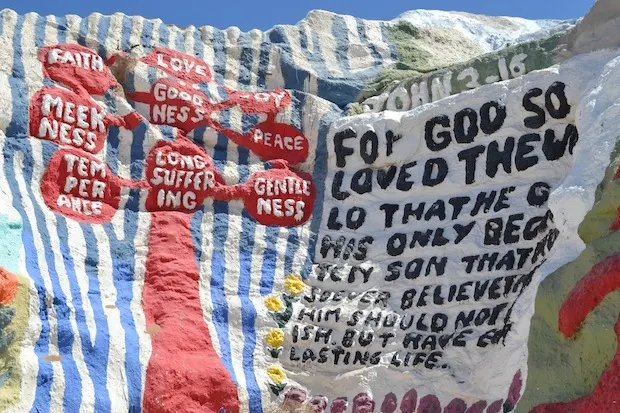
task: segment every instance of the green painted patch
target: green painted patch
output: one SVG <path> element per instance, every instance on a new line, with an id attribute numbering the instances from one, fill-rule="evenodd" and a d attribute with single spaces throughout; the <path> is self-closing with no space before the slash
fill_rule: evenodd
<path id="1" fill-rule="evenodd" d="M 556 49 L 567 32 L 562 32 L 546 38 L 510 46 L 500 51 L 479 56 L 479 46 L 470 44 L 469 55 L 439 43 L 428 40 L 429 30 L 423 31 L 415 28 L 406 22 L 400 22 L 390 29 L 390 40 L 395 44 L 400 61 L 393 67 L 385 70 L 369 84 L 358 100 L 361 105 L 368 98 L 384 95 L 384 98 L 401 85 L 409 92 L 414 84 L 427 93 L 428 101 L 434 101 L 446 96 L 455 94 L 487 84 L 519 77 L 527 73 L 552 66 L 555 62 Z M 427 37 L 426 44 L 433 43 L 439 53 L 431 54 L 423 48 L 422 35 Z M 438 56 L 449 56 L 458 63 L 445 66 Z M 432 93 L 434 82 L 445 94 Z M 362 106 L 355 106 L 353 113 L 362 113 Z M 452 33 L 459 41 L 464 41 L 462 35 Z M 385 110 L 385 98 L 380 109 Z"/>
<path id="2" fill-rule="evenodd" d="M 613 181 L 613 176 L 620 163 L 620 142 L 612 156 L 612 162 L 606 173 L 605 178 L 598 188 L 596 204 L 584 220 L 579 230 L 580 235 L 587 245 L 580 257 L 549 276 L 541 285 L 537 296 L 536 309 L 532 322 L 529 344 L 528 380 L 525 393 L 515 412 L 525 413 L 539 404 L 561 401 L 570 401 L 589 394 L 593 389 L 615 354 L 617 343 L 613 328 L 620 311 L 620 293 L 611 294 L 588 317 L 574 339 L 565 339 L 558 330 L 558 314 L 562 303 L 574 287 L 589 271 L 593 265 L 620 251 L 620 231 L 610 232 L 609 227 L 617 215 L 617 208 L 620 204 L 620 180 Z"/>

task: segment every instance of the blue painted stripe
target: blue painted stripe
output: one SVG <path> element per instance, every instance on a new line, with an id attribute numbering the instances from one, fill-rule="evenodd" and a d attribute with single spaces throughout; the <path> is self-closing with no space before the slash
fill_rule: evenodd
<path id="1" fill-rule="evenodd" d="M 32 226 L 22 206 L 20 200 L 27 194 L 22 194 L 18 185 L 13 167 L 15 154 L 20 151 L 26 132 L 27 123 L 25 118 L 26 104 L 22 97 L 27 89 L 24 83 L 25 76 L 22 58 L 21 35 L 23 31 L 24 16 L 18 16 L 16 22 L 12 41 L 14 54 L 12 76 L 8 78 L 12 97 L 12 118 L 7 128 L 4 149 L 4 172 L 13 195 L 13 206 L 20 215 L 23 225 L 22 239 L 25 253 L 25 263 L 28 274 L 33 281 L 38 294 L 39 316 L 41 324 L 41 331 L 34 347 L 34 351 L 39 359 L 34 403 L 31 412 L 36 413 L 46 413 L 50 411 L 51 393 L 51 388 L 53 381 L 53 372 L 51 364 L 42 360 L 43 357 L 49 354 L 50 329 L 46 290 L 38 263 L 39 259 L 37 250 L 34 243 Z"/>
<path id="2" fill-rule="evenodd" d="M 195 256 L 199 270 L 201 270 L 202 248 L 203 233 L 202 228 L 202 223 L 205 212 L 204 202 L 192 216 L 191 222 L 192 234 Z M 200 31 L 194 29 L 193 33 L 194 39 L 194 54 L 199 60 L 204 60 L 204 45 Z M 192 132 L 193 139 L 199 146 L 204 147 L 204 134 L 206 131 L 206 126 L 200 126 Z"/>
<path id="3" fill-rule="evenodd" d="M 325 195 L 325 184 L 328 166 L 327 165 L 328 154 L 327 143 L 327 137 L 331 123 L 338 119 L 342 115 L 337 111 L 330 111 L 321 118 L 318 137 L 313 174 L 313 182 L 315 186 L 316 196 L 310 228 L 311 236 L 308 248 L 309 250 L 307 259 L 302 270 L 302 276 L 305 280 L 309 277 L 312 270 L 312 263 L 314 262 L 317 239 L 323 214 L 323 207 Z"/>
<path id="4" fill-rule="evenodd" d="M 396 61 L 398 60 L 398 56 L 397 51 L 395 44 L 391 41 L 390 36 L 390 34 L 388 28 L 389 23 L 380 23 L 381 27 L 382 38 L 383 42 L 384 42 L 389 45 L 390 54 L 392 60 Z"/>
<path id="5" fill-rule="evenodd" d="M 185 51 L 185 45 L 183 31 L 177 29 L 173 32 L 175 32 L 175 48 L 180 51 Z"/>
<path id="6" fill-rule="evenodd" d="M 238 293 L 242 308 L 242 328 L 244 340 L 243 353 L 243 368 L 246 381 L 246 387 L 249 398 L 249 410 L 252 412 L 262 412 L 262 403 L 261 390 L 256 379 L 254 368 L 254 350 L 256 347 L 256 333 L 255 326 L 257 312 L 250 297 L 250 293 L 252 274 L 252 262 L 255 237 L 256 222 L 244 208 L 242 215 L 242 225 L 239 246 L 240 272 Z"/>
<path id="7" fill-rule="evenodd" d="M 284 271 L 286 275 L 296 272 L 293 266 L 294 264 L 294 258 L 297 254 L 300 246 L 299 231 L 299 227 L 288 227 L 288 233 L 287 244 L 284 261 Z M 292 125 L 302 131 L 303 115 L 304 117 L 303 111 L 306 95 L 295 91 L 292 101 L 292 108 L 293 106 L 291 121 Z"/>
<path id="8" fill-rule="evenodd" d="M 110 127 L 108 133 L 106 141 L 106 161 L 111 171 L 114 175 L 118 175 L 119 168 L 118 153 L 119 148 L 120 144 L 120 136 L 119 129 L 115 127 Z"/>
<path id="9" fill-rule="evenodd" d="M 371 54 L 374 60 L 375 66 L 378 69 L 382 64 L 383 59 L 381 55 L 377 50 L 377 48 L 375 44 L 371 42 L 367 35 L 364 20 L 359 18 L 355 18 L 356 22 L 358 34 L 361 40 L 365 45 L 365 46 L 369 48 Z"/>
<path id="10" fill-rule="evenodd" d="M 89 358 L 92 354 L 91 336 L 89 331 L 81 296 L 81 292 L 75 269 L 75 264 L 70 250 L 69 243 L 70 238 L 66 221 L 64 217 L 57 215 L 57 222 L 56 227 L 58 235 L 58 240 L 69 285 L 72 302 L 75 312 L 75 316 L 78 333 L 80 340 L 82 356 L 91 376 L 100 372 L 92 369 L 93 363 L 89 362 Z M 64 403 L 64 411 L 72 411 L 72 406 L 79 406 L 82 401 L 82 393 L 83 389 L 81 380 L 74 382 L 69 382 L 65 377 L 65 383 L 66 389 Z M 67 398 L 67 390 L 69 394 Z"/>
<path id="11" fill-rule="evenodd" d="M 350 44 L 349 37 L 349 31 L 343 16 L 335 15 L 332 19 L 332 35 L 335 42 L 336 43 L 335 56 L 338 62 L 344 78 L 349 78 L 351 73 L 349 58 L 348 53 Z"/>
<path id="12" fill-rule="evenodd" d="M 317 69 L 317 95 L 322 98 L 332 102 L 342 108 L 355 100 L 362 88 L 360 85 L 355 85 L 354 79 L 334 79 L 330 74 L 325 63 L 322 50 L 319 41 L 319 37 L 317 31 L 312 31 L 314 54 L 314 59 Z"/>
<path id="13" fill-rule="evenodd" d="M 264 88 L 266 85 L 266 79 L 268 74 L 270 51 L 271 53 L 272 44 L 268 41 L 267 34 L 263 33 L 262 38 L 260 49 L 258 69 L 257 80 L 257 86 L 260 88 Z"/>
<path id="14" fill-rule="evenodd" d="M 111 16 L 101 16 L 98 23 L 97 37 L 98 47 L 98 54 L 104 58 L 104 59 L 108 57 L 108 53 L 106 45 L 106 38 L 108 37 L 108 33 L 110 28 L 111 20 Z"/>
<path id="15" fill-rule="evenodd" d="M 16 172 L 12 168 L 15 155 L 20 151 L 23 155 L 25 165 L 33 164 L 31 147 L 27 137 L 28 112 L 27 103 L 23 98 L 28 93 L 24 82 L 25 76 L 24 64 L 22 60 L 22 36 L 24 17 L 18 16 L 13 38 L 14 58 L 12 75 L 9 79 L 13 101 L 12 118 L 7 128 L 5 150 L 5 172 L 14 194 L 20 195 L 14 199 L 14 206 L 23 219 L 25 231 L 22 236 L 24 240 L 27 266 L 30 275 L 34 280 L 39 294 L 42 331 L 34 350 L 40 357 L 46 354 L 40 350 L 49 351 L 50 330 L 47 321 L 49 317 L 45 289 L 38 264 L 29 265 L 29 261 L 38 260 L 38 254 L 31 235 L 33 228 L 22 206 L 16 200 L 28 195 L 34 200 L 32 179 L 33 172 L 31 168 L 19 169 L 25 181 L 27 194 L 21 194 L 15 178 Z M 53 303 L 57 321 L 58 341 L 59 353 L 65 356 L 61 363 L 66 380 L 80 383 L 80 378 L 72 354 L 72 347 L 74 339 L 70 321 L 70 314 L 64 294 L 58 283 L 58 278 L 50 238 L 43 215 L 36 202 L 33 202 L 33 210 L 37 227 L 44 249 L 43 253 L 52 285 Z M 43 411 L 49 411 L 51 385 L 53 381 L 53 372 L 50 366 L 40 358 L 36 396 L 41 397 L 35 401 Z M 39 15 L 35 27 L 35 43 L 42 45 L 45 22 Z M 72 396 L 65 391 L 64 400 Z M 15 140 L 13 145 L 9 140 Z"/>
<path id="16" fill-rule="evenodd" d="M 296 65 L 293 59 L 293 52 L 292 47 L 283 26 L 277 26 L 268 32 L 269 34 L 269 41 L 281 49 L 280 58 L 280 67 L 287 89 L 304 90 L 305 81 L 309 76 L 308 71 L 303 69 Z"/>
<path id="17" fill-rule="evenodd" d="M 162 23 L 161 23 L 159 27 L 159 45 L 163 47 L 168 47 L 169 43 L 170 31 L 166 24 Z"/>
<path id="18" fill-rule="evenodd" d="M 95 331 L 96 337 L 92 337 L 90 332 L 82 298 L 78 279 L 79 277 L 76 272 L 74 259 L 71 255 L 69 244 L 70 237 L 66 219 L 58 214 L 57 219 L 57 227 L 59 243 L 70 288 L 77 326 L 81 342 L 81 351 L 91 379 L 106 372 L 101 369 L 101 360 L 98 353 L 103 350 L 94 343 L 92 339 L 101 340 L 105 340 L 109 338 L 107 330 L 107 321 L 102 313 L 103 309 L 94 304 L 93 309 L 95 325 Z M 92 297 L 90 292 L 99 290 L 97 279 L 89 279 L 89 292 L 88 296 Z M 94 392 L 107 392 L 105 386 L 106 382 L 99 382 L 94 388 Z M 65 403 L 65 411 L 72 411 L 71 408 L 78 405 Z M 69 388 L 79 390 L 81 393 L 82 389 L 77 387 L 77 383 L 69 383 Z"/>
<path id="19" fill-rule="evenodd" d="M 250 297 L 253 252 L 255 240 L 256 222 L 244 208 L 241 215 L 241 233 L 239 247 L 239 282 L 238 293 L 241 304 L 242 329 L 244 341 L 242 362 L 249 400 L 249 411 L 254 412 L 262 412 L 262 400 L 261 391 L 254 372 L 254 350 L 256 346 L 256 334 L 255 325 L 257 312 Z M 250 73 L 253 61 L 252 46 L 252 37 L 246 33 L 241 33 L 238 42 L 238 46 L 241 50 L 239 61 L 239 83 L 248 86 L 251 78 Z M 238 146 L 238 168 L 241 184 L 247 180 L 249 173 L 249 151 L 246 147 Z"/>
<path id="20" fill-rule="evenodd" d="M 271 294 L 274 282 L 277 256 L 276 244 L 277 242 L 279 231 L 279 227 L 273 226 L 267 226 L 265 238 L 265 249 L 261 268 L 260 289 L 261 296 Z"/>
<path id="21" fill-rule="evenodd" d="M 213 201 L 214 212 L 213 233 L 213 254 L 211 264 L 211 298 L 213 306 L 212 319 L 218 338 L 221 356 L 223 364 L 227 369 L 234 383 L 238 384 L 232 364 L 232 358 L 229 333 L 229 313 L 225 290 L 226 276 L 226 242 L 228 230 L 228 202 Z M 223 31 L 215 30 L 213 44 L 215 53 L 214 70 L 220 81 L 226 70 L 226 58 L 225 35 Z M 226 164 L 228 147 L 228 139 L 219 133 L 217 143 L 214 149 L 213 159 L 216 168 L 221 175 Z M 221 126 L 227 127 L 228 120 L 224 113 Z"/>
<path id="22" fill-rule="evenodd" d="M 60 285 L 58 272 L 56 268 L 55 256 L 51 244 L 51 240 L 44 214 L 32 188 L 38 184 L 33 179 L 32 170 L 25 169 L 23 173 L 27 191 L 33 206 L 37 226 L 44 248 L 44 254 L 53 291 L 57 322 L 58 346 L 59 354 L 64 357 L 62 362 L 65 384 L 63 399 L 63 404 L 65 411 L 69 406 L 81 404 L 82 392 L 81 379 L 73 355 L 73 346 L 75 339 L 71 321 L 71 312 L 67 303 L 67 299 Z M 46 17 L 37 15 L 35 26 L 35 45 L 37 49 L 44 45 L 45 37 Z M 26 164 L 30 163 L 25 159 L 30 158 L 33 163 L 30 141 L 26 139 L 23 146 L 24 155 Z M 45 151 L 49 157 L 55 148 L 51 145 L 43 145 L 44 151 L 43 161 L 46 165 L 48 161 Z M 18 115 L 14 113 L 13 115 L 28 117 L 27 113 Z M 76 386 L 75 392 L 70 388 Z"/>
<path id="23" fill-rule="evenodd" d="M 132 30 L 132 22 L 133 18 L 123 15 L 122 19 L 121 30 L 121 51 L 125 52 L 129 52 L 131 47 L 130 42 L 130 38 Z"/>
<path id="24" fill-rule="evenodd" d="M 89 23 L 87 18 L 82 18 L 79 28 L 78 38 L 77 40 L 79 45 L 86 46 L 86 40 L 88 33 L 88 29 Z"/>
<path id="25" fill-rule="evenodd" d="M 66 16 L 61 16 L 56 19 L 58 29 L 57 31 L 58 43 L 61 44 L 66 43 L 67 35 L 67 21 Z"/>
<path id="26" fill-rule="evenodd" d="M 194 41 L 194 48 L 193 52 L 196 57 L 201 60 L 204 60 L 204 45 L 200 31 L 194 29 L 193 33 Z M 204 147 L 204 135 L 206 131 L 206 126 L 199 126 L 192 132 L 193 140 L 200 146 Z M 200 208 L 204 214 L 204 204 Z M 213 68 L 208 68 L 211 70 Z M 194 224 L 191 225 L 194 226 Z"/>
<path id="27" fill-rule="evenodd" d="M 99 272 L 98 268 L 100 264 L 100 254 L 104 253 L 100 250 L 98 241 L 90 224 L 80 224 L 84 236 L 86 247 L 86 255 L 84 259 L 84 268 L 89 281 L 89 288 L 88 295 L 90 299 L 97 329 L 97 334 L 94 345 L 85 354 L 85 360 L 88 366 L 93 381 L 95 397 L 95 412 L 110 412 L 111 408 L 109 393 L 107 387 L 107 368 L 109 356 L 109 339 L 110 335 L 101 297 L 101 285 L 98 278 Z"/>
<path id="28" fill-rule="evenodd" d="M 110 251 L 112 259 L 112 274 L 116 295 L 115 305 L 119 312 L 121 324 L 125 334 L 124 374 L 127 388 L 129 412 L 139 412 L 141 407 L 142 379 L 140 359 L 139 339 L 135 322 L 131 308 L 133 297 L 133 291 L 135 267 L 135 238 L 137 233 L 139 216 L 137 211 L 139 207 L 139 194 L 132 193 L 124 211 L 124 239 L 118 239 L 111 223 L 104 224 L 105 231 L 110 241 Z"/>
<path id="29" fill-rule="evenodd" d="M 147 49 L 154 46 L 153 38 L 154 34 L 154 25 L 152 20 L 147 20 L 145 19 L 143 23 L 143 28 L 141 36 L 142 44 Z M 149 66 L 148 71 L 148 83 L 151 84 L 155 82 L 156 78 L 155 69 Z M 130 82 L 134 86 L 132 91 L 135 91 L 135 82 Z"/>

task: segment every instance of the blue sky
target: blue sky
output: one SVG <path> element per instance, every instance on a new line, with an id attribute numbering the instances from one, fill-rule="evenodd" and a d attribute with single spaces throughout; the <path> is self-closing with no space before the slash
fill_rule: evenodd
<path id="1" fill-rule="evenodd" d="M 20 13 L 34 11 L 43 14 L 77 14 L 83 16 L 95 11 L 108 14 L 120 11 L 130 15 L 136 14 L 151 18 L 159 17 L 167 23 L 175 24 L 182 27 L 192 24 L 196 26 L 211 25 L 220 28 L 237 26 L 245 31 L 255 28 L 266 30 L 276 24 L 293 24 L 300 20 L 312 9 L 323 9 L 370 19 L 390 20 L 406 10 L 424 9 L 456 10 L 482 14 L 515 16 L 533 19 L 551 18 L 565 19 L 583 16 L 594 4 L 594 0 L 413 0 L 379 0 L 375 1 L 363 0 L 226 0 L 174 0 L 170 1 L 148 0 L 0 0 L 0 7 L 13 9 Z"/>

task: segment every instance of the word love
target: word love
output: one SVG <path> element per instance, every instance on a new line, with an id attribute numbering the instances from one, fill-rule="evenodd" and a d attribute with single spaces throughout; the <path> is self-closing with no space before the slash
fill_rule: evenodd
<path id="1" fill-rule="evenodd" d="M 148 104 L 150 108 L 148 115 L 152 123 L 173 126 L 187 133 L 200 126 L 208 126 L 223 134 L 237 144 L 246 147 L 263 159 L 268 160 L 283 159 L 293 166 L 307 160 L 309 149 L 308 141 L 299 130 L 289 125 L 272 121 L 275 114 L 291 102 L 290 94 L 283 90 L 258 93 L 230 92 L 228 101 L 214 103 L 199 89 L 169 78 L 156 80 L 152 85 L 150 93 L 134 92 L 128 96 L 135 101 Z M 214 118 L 213 113 L 238 106 L 244 113 L 266 114 L 268 120 L 257 125 L 246 134 L 242 134 L 222 126 Z"/>
<path id="2" fill-rule="evenodd" d="M 74 44 L 60 44 L 40 48 L 38 54 L 38 59 L 43 63 L 43 76 L 62 84 L 72 87 L 76 93 L 84 94 L 80 91 L 84 90 L 90 94 L 99 96 L 103 96 L 107 90 L 117 85 L 116 80 L 100 56 L 91 50 L 83 46 Z"/>
<path id="3" fill-rule="evenodd" d="M 137 113 L 133 112 L 123 117 L 113 116 L 105 113 L 104 109 L 88 96 L 80 95 L 71 91 L 54 87 L 46 86 L 35 93 L 30 104 L 29 131 L 30 135 L 42 139 L 51 141 L 60 145 L 78 148 L 90 153 L 98 153 L 103 148 L 108 126 L 120 126 L 132 129 L 138 125 L 141 119 Z"/>
<path id="4" fill-rule="evenodd" d="M 186 138 L 180 137 L 174 142 L 161 141 L 153 149 L 147 159 L 147 182 L 150 190 L 146 200 L 146 209 L 151 212 L 164 211 L 177 211 L 190 213 L 198 209 L 207 197 L 219 201 L 229 201 L 235 199 L 242 199 L 249 214 L 260 223 L 266 225 L 295 226 L 305 223 L 310 217 L 315 198 L 315 190 L 309 176 L 292 172 L 284 162 L 274 162 L 271 170 L 253 173 L 245 184 L 227 186 L 215 168 L 213 162 L 207 154 Z"/>
<path id="5" fill-rule="evenodd" d="M 98 223 L 109 222 L 119 207 L 121 191 L 123 180 L 113 175 L 107 166 L 100 160 L 77 149 L 70 148 L 58 150 L 51 158 L 41 181 L 41 191 L 46 205 L 53 211 L 81 222 Z"/>
<path id="6" fill-rule="evenodd" d="M 204 82 L 210 82 L 212 78 L 211 70 L 205 62 L 198 59 L 193 56 L 181 53 L 170 49 L 156 48 L 150 53 L 139 60 L 150 66 L 153 66 L 181 80 L 196 84 Z"/>

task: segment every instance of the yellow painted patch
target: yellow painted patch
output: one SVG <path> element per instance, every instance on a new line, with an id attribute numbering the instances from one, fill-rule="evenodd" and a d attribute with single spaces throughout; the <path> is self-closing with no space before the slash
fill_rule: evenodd
<path id="1" fill-rule="evenodd" d="M 0 388 L 0 411 L 3 411 L 19 402 L 21 391 L 22 368 L 21 364 L 20 355 L 22 344 L 27 327 L 29 312 L 29 303 L 30 294 L 29 290 L 30 280 L 24 277 L 18 276 L 19 283 L 20 283 L 17 295 L 12 304 L 16 309 L 16 315 L 12 322 L 7 328 L 8 331 L 12 331 L 16 333 L 15 339 L 4 354 L 0 354 L 0 370 L 4 371 L 8 366 L 12 367 L 12 371 L 8 381 L 4 387 Z"/>

